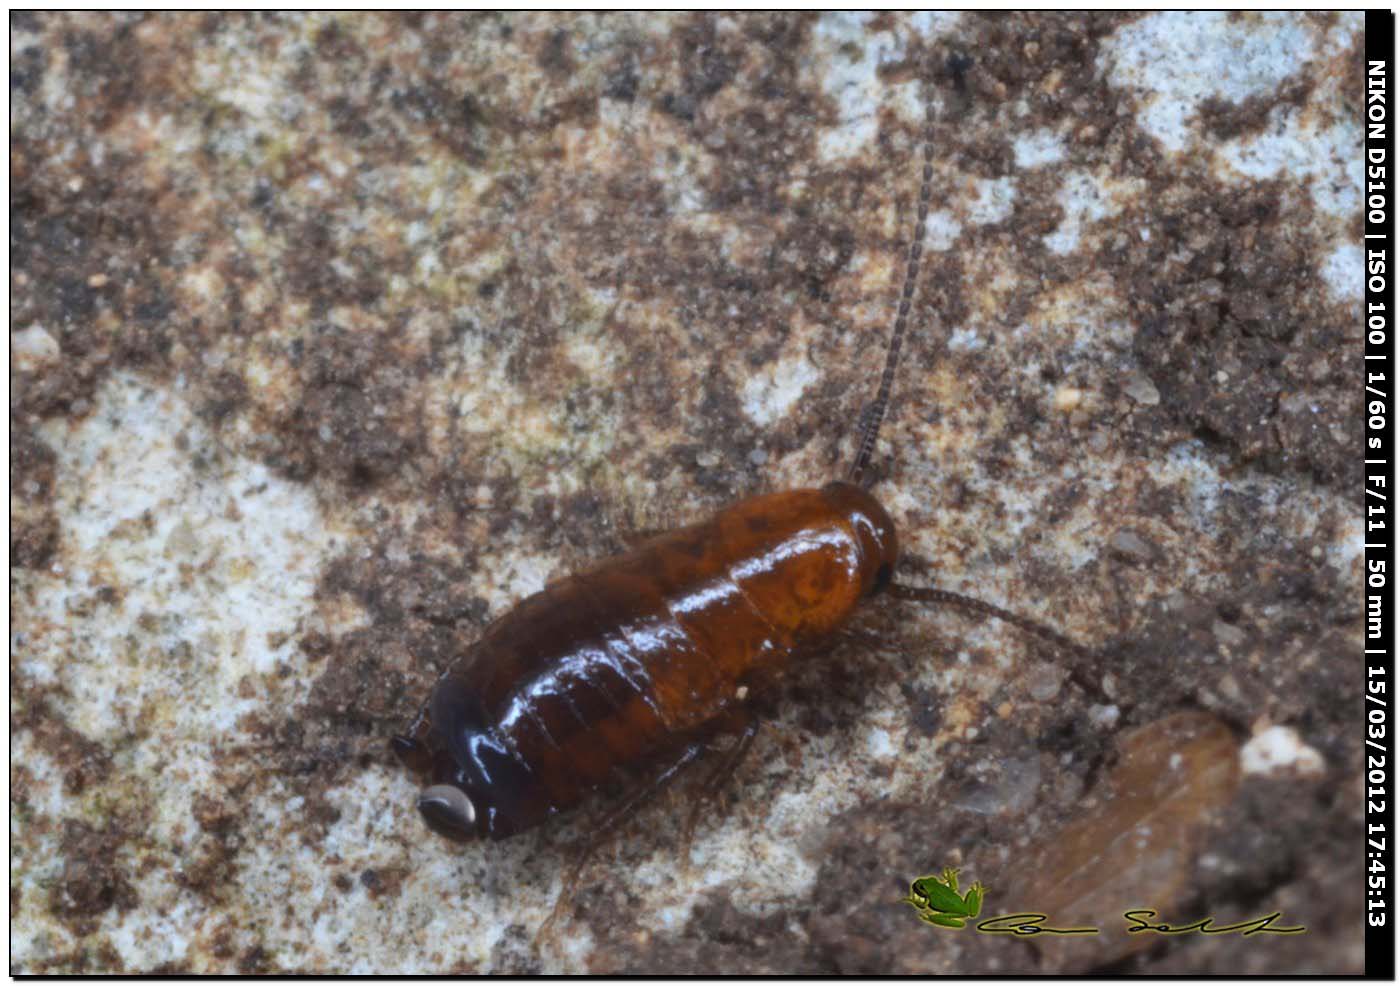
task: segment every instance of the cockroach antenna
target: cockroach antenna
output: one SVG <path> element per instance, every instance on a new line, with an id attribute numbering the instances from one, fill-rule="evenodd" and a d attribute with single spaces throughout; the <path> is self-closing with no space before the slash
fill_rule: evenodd
<path id="1" fill-rule="evenodd" d="M 931 97 L 925 100 L 925 119 L 922 148 L 922 174 L 916 216 L 908 249 L 903 282 L 898 298 L 894 325 L 876 398 L 863 414 L 861 440 L 847 478 L 848 482 L 868 490 L 876 481 L 867 473 L 883 419 L 887 410 L 917 287 L 929 209 L 933 168 L 935 111 Z M 971 614 L 996 618 L 1050 644 L 1078 659 L 1073 671 L 1076 681 L 1093 693 L 1100 694 L 1096 685 L 1081 676 L 1083 664 L 1094 656 L 1094 652 L 1037 621 L 973 597 L 942 589 L 891 584 L 887 590 L 890 595 L 904 600 L 951 607 Z M 960 55 L 958 61 L 949 63 L 957 85 L 963 87 L 963 75 L 971 63 Z"/>
<path id="2" fill-rule="evenodd" d="M 852 484 L 868 487 L 871 481 L 866 479 L 866 474 L 888 405 L 917 286 L 931 192 L 934 146 L 933 142 L 934 108 L 932 100 L 926 100 L 922 155 L 922 178 L 917 206 L 917 215 L 908 249 L 903 285 L 898 298 L 895 322 L 877 395 L 864 419 L 864 425 L 858 450 L 847 477 Z"/>

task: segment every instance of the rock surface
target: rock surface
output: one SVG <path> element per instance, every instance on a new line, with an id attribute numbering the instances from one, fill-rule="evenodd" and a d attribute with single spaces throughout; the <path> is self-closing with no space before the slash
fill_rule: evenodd
<path id="1" fill-rule="evenodd" d="M 1097 967 L 1158 974 L 1361 971 L 1360 633 L 1359 396 L 1351 375 L 1361 305 L 1360 14 L 870 15 L 82 15 L 14 14 L 11 37 L 11 938 L 13 972 L 1057 972 L 1055 952 L 920 924 L 899 900 L 913 877 L 956 865 L 997 893 L 1030 849 L 1075 823 L 1122 736 L 1186 709 L 1208 710 L 1238 741 L 1284 726 L 1317 770 L 1249 773 L 1224 808 L 1195 818 L 1164 908 L 1188 920 L 1206 907 L 1222 921 L 1278 910 L 1310 932 L 1280 940 L 1182 937 Z M 917 186 L 924 105 L 934 106 L 934 191 L 913 329 L 878 455 L 879 491 L 907 545 L 900 579 L 975 593 L 1102 648 L 1087 668 L 1002 625 L 877 601 L 852 636 L 793 675 L 750 757 L 684 848 L 685 785 L 649 809 L 590 866 L 556 935 L 535 940 L 588 815 L 497 845 L 451 846 L 427 834 L 385 742 L 489 616 L 646 529 L 673 526 L 754 492 L 823 482 L 842 471 L 878 376 Z"/>

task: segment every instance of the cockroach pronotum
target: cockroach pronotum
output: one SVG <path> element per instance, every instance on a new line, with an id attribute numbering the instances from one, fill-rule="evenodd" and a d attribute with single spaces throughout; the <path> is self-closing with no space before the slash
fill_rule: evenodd
<path id="1" fill-rule="evenodd" d="M 731 769 L 753 738 L 756 720 L 748 710 L 753 697 L 768 691 L 796 655 L 817 652 L 866 597 L 882 592 L 904 599 L 955 606 L 1002 619 L 1077 655 L 1084 649 L 1046 627 L 975 598 L 891 581 L 899 553 L 894 523 L 870 491 L 869 465 L 894 382 L 918 278 L 933 172 L 933 108 L 928 106 L 922 143 L 922 181 L 894 324 L 876 397 L 865 418 L 857 453 L 846 478 L 824 486 L 747 498 L 699 524 L 663 534 L 620 556 L 546 587 L 497 619 L 437 683 L 409 733 L 394 738 L 394 750 L 406 765 L 431 779 L 417 804 L 431 829 L 454 840 L 512 837 L 580 804 L 618 768 L 653 767 L 656 776 L 609 816 L 610 825 L 725 734 L 738 737 L 726 758 Z"/>

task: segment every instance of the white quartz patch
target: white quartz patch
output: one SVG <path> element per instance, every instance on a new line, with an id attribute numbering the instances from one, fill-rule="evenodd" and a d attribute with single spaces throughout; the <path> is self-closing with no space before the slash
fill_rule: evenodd
<path id="1" fill-rule="evenodd" d="M 1011 141 L 1016 165 L 1020 169 L 1029 169 L 1060 162 L 1065 156 L 1065 147 L 1058 134 L 1050 130 L 1038 130 L 1017 136 Z"/>
<path id="2" fill-rule="evenodd" d="M 962 12 L 952 11 L 922 10 L 908 14 L 907 21 L 909 28 L 927 41 L 952 33 L 963 18 Z"/>
<path id="3" fill-rule="evenodd" d="M 1066 175 L 1056 199 L 1064 211 L 1064 219 L 1054 231 L 1043 238 L 1046 247 L 1054 253 L 1064 255 L 1072 252 L 1078 247 L 1083 229 L 1120 211 L 1120 205 L 1111 198 L 1109 189 L 1094 176 L 1082 171 L 1074 171 Z"/>
<path id="4" fill-rule="evenodd" d="M 930 212 L 926 220 L 924 245 L 926 250 L 933 252 L 941 252 L 950 249 L 956 241 L 962 230 L 961 225 L 951 213 L 945 210 L 936 210 Z"/>
<path id="5" fill-rule="evenodd" d="M 857 13 L 828 13 L 819 21 L 815 30 L 817 38 L 828 43 L 830 52 L 820 78 L 824 92 L 838 107 L 839 124 L 819 135 L 818 150 L 822 161 L 833 161 L 856 154 L 873 141 L 878 130 L 877 111 L 886 92 L 878 75 L 879 55 L 863 25 L 868 15 Z"/>
<path id="6" fill-rule="evenodd" d="M 69 703 L 69 724 L 95 739 L 124 733 L 139 716 L 172 716 L 194 735 L 227 729 L 256 700 L 235 698 L 242 676 L 271 671 L 279 662 L 302 663 L 294 637 L 300 621 L 311 613 L 317 577 L 336 544 L 309 490 L 275 476 L 260 463 L 225 453 L 181 397 L 117 374 L 96 394 L 94 413 L 77 422 L 51 421 L 41 434 L 57 456 L 56 509 L 63 522 L 53 578 L 41 578 L 17 611 L 17 623 L 32 628 L 16 651 L 21 669 L 61 668 Z M 98 589 L 114 589 L 113 602 L 93 602 Z"/>
<path id="7" fill-rule="evenodd" d="M 60 346 L 56 339 L 41 325 L 35 324 L 25 329 L 10 334 L 10 353 L 16 370 L 32 371 L 56 360 L 60 355 Z"/>
<path id="8" fill-rule="evenodd" d="M 1297 13 L 1253 13 L 1232 15 L 1221 11 L 1176 11 L 1151 14 L 1121 28 L 1101 49 L 1100 67 L 1114 86 L 1136 92 L 1140 98 L 1139 123 L 1171 152 L 1181 152 L 1190 141 L 1193 124 L 1201 103 L 1212 96 L 1235 104 L 1253 95 L 1270 92 L 1313 57 L 1313 37 L 1306 20 Z"/>
<path id="9" fill-rule="evenodd" d="M 867 734 L 867 752 L 873 759 L 888 759 L 894 757 L 897 751 L 892 742 L 890 734 L 886 729 L 874 728 Z"/>
<path id="10" fill-rule="evenodd" d="M 745 382 L 743 390 L 742 406 L 746 415 L 758 425 L 765 427 L 770 426 L 788 412 L 809 386 L 818 380 L 820 373 L 804 352 L 781 358 Z"/>
<path id="11" fill-rule="evenodd" d="M 817 147 L 820 160 L 830 162 L 854 156 L 873 143 L 879 128 L 878 112 L 882 106 L 891 108 L 912 124 L 924 119 L 924 87 L 918 80 L 892 84 L 878 76 L 880 65 L 900 62 L 908 56 L 908 34 L 919 34 L 927 41 L 953 30 L 961 15 L 930 13 L 912 15 L 887 31 L 871 31 L 868 25 L 874 14 L 848 11 L 823 14 L 814 28 L 814 38 L 826 57 L 813 64 L 810 69 L 824 92 L 837 107 L 838 123 L 818 134 Z"/>
<path id="12" fill-rule="evenodd" d="M 949 352 L 969 352 L 984 349 L 988 343 L 980 334 L 976 328 L 960 327 L 951 331 L 947 344 Z"/>
<path id="13" fill-rule="evenodd" d="M 1306 183 L 1320 211 L 1347 221 L 1359 212 L 1362 206 L 1363 162 L 1361 155 L 1320 151 L 1359 145 L 1362 136 L 1359 122 L 1345 121 L 1329 128 L 1319 128 L 1313 118 L 1289 107 L 1274 110 L 1263 132 L 1228 142 L 1218 147 L 1216 157 L 1224 166 L 1227 175 L 1238 181 L 1253 182 L 1283 176 Z"/>
<path id="14" fill-rule="evenodd" d="M 1363 298 L 1365 277 L 1363 252 L 1361 246 L 1355 243 L 1342 243 L 1334 248 L 1323 261 L 1321 273 L 1334 298 L 1345 303 L 1359 303 Z"/>
<path id="15" fill-rule="evenodd" d="M 969 219 L 975 225 L 984 225 L 999 222 L 1009 217 L 1012 213 L 1015 200 L 1015 186 L 1013 180 L 1008 178 L 991 180 L 977 179 L 974 186 L 975 193 L 969 204 Z"/>
<path id="16" fill-rule="evenodd" d="M 1245 774 L 1270 774 L 1288 772 L 1295 772 L 1306 775 L 1317 775 L 1324 772 L 1325 764 L 1322 757 L 1316 750 L 1304 743 L 1296 731 L 1289 727 L 1276 725 L 1265 729 L 1250 739 L 1242 748 L 1240 754 L 1241 768 Z"/>

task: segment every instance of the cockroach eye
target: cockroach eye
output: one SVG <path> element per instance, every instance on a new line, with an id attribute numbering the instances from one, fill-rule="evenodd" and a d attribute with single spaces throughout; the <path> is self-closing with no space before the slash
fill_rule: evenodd
<path id="1" fill-rule="evenodd" d="M 446 784 L 437 784 L 424 789 L 421 793 L 418 802 L 418 808 L 431 828 L 440 834 L 460 841 L 475 838 L 477 834 L 475 826 L 476 811 L 468 796 L 457 786 Z"/>

